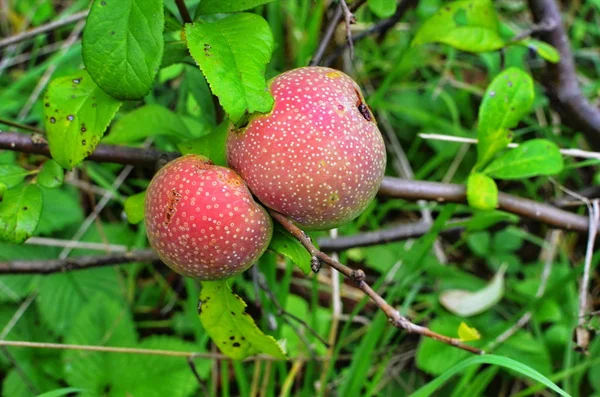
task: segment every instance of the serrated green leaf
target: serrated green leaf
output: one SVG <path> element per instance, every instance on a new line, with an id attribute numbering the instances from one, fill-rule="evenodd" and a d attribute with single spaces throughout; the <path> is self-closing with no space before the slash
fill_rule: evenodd
<path id="1" fill-rule="evenodd" d="M 502 267 L 496 274 L 490 282 L 483 288 L 474 292 L 463 290 L 448 290 L 441 293 L 439 299 L 442 305 L 453 314 L 463 317 L 470 317 L 481 313 L 496 305 L 502 299 L 504 292 L 504 276 L 506 267 Z"/>
<path id="2" fill-rule="evenodd" d="M 499 35 L 498 20 L 492 2 L 488 0 L 470 1 L 457 1 L 444 5 L 431 17 L 425 22 L 417 32 L 412 42 L 412 46 L 436 42 L 450 45 L 460 50 L 474 52 L 482 52 L 496 50 L 503 47 L 505 43 Z"/>
<path id="3" fill-rule="evenodd" d="M 36 230 L 36 234 L 47 235 L 57 231 L 61 231 L 70 226 L 78 225 L 84 220 L 84 215 L 77 191 L 76 189 L 70 186 L 64 186 L 59 189 L 52 189 L 42 188 L 42 194 L 44 203 L 38 226 Z"/>
<path id="4" fill-rule="evenodd" d="M 260 5 L 269 3 L 275 0 L 202 0 L 196 10 L 196 16 L 210 14 L 225 13 L 229 13 L 243 11 L 256 7 Z"/>
<path id="5" fill-rule="evenodd" d="M 92 153 L 119 107 L 122 103 L 108 95 L 97 86 L 84 69 L 73 74 L 53 80 L 50 84 L 44 100 L 44 124 L 52 157 L 65 169 L 71 169 Z"/>
<path id="6" fill-rule="evenodd" d="M 43 165 L 37 177 L 37 181 L 39 185 L 48 188 L 55 188 L 61 186 L 63 182 L 64 178 L 64 169 L 55 161 L 49 158 Z"/>
<path id="7" fill-rule="evenodd" d="M 564 164 L 563 159 L 558 147 L 553 142 L 543 139 L 534 139 L 524 143 L 492 161 L 482 172 L 494 178 L 501 179 L 515 179 L 526 178 L 541 175 L 551 175 L 559 173 L 563 168 Z"/>
<path id="8" fill-rule="evenodd" d="M 484 166 L 494 155 L 507 146 L 511 138 L 509 128 L 515 127 L 522 118 L 531 111 L 534 98 L 534 88 L 533 81 L 529 75 L 521 70 L 513 67 L 508 69 L 496 76 L 487 89 L 479 109 L 478 136 L 478 143 L 477 147 L 478 155 L 477 167 Z"/>
<path id="9" fill-rule="evenodd" d="M 158 104 L 149 104 L 136 109 L 122 117 L 113 125 L 109 133 L 102 143 L 115 144 L 131 143 L 140 141 L 147 137 L 159 135 L 174 137 L 177 141 L 201 136 L 210 132 L 209 127 L 190 117 L 178 114 Z"/>
<path id="10" fill-rule="evenodd" d="M 17 165 L 11 164 L 0 164 L 0 184 L 2 184 L 7 188 L 11 188 L 19 184 L 24 180 L 26 176 L 31 172 Z"/>
<path id="11" fill-rule="evenodd" d="M 274 229 L 273 235 L 268 249 L 276 252 L 288 258 L 307 275 L 311 272 L 311 256 L 298 240 L 293 237 L 280 225 L 276 222 Z"/>
<path id="12" fill-rule="evenodd" d="M 74 315 L 74 319 L 66 334 L 65 344 L 101 345 L 131 347 L 135 345 L 137 341 L 136 331 L 128 308 L 116 300 L 108 298 L 104 295 L 90 296 L 88 303 L 84 305 Z M 85 389 L 83 396 L 94 396 L 101 395 L 107 390 L 112 390 L 115 384 L 119 384 L 123 372 L 127 370 L 119 354 L 108 354 L 100 352 L 78 351 L 73 350 L 64 352 L 65 376 L 67 383 L 71 386 Z"/>
<path id="13" fill-rule="evenodd" d="M 6 241 L 18 244 L 22 243 L 32 236 L 39 222 L 43 201 L 42 194 L 39 186 L 32 184 L 22 184 L 6 191 L 0 204 L 0 240 Z"/>
<path id="14" fill-rule="evenodd" d="M 125 212 L 130 223 L 136 224 L 144 220 L 144 211 L 145 205 L 146 191 L 128 197 L 125 202 L 124 207 Z"/>
<path id="15" fill-rule="evenodd" d="M 371 11 L 375 15 L 380 18 L 387 18 L 391 16 L 395 13 L 397 6 L 396 0 L 368 0 L 368 6 Z"/>
<path id="16" fill-rule="evenodd" d="M 272 108 L 273 99 L 268 90 L 265 79 L 265 68 L 271 57 L 273 49 L 273 37 L 268 24 L 263 18 L 255 14 L 244 13 L 232 15 L 212 23 L 196 23 L 186 25 L 186 33 L 189 50 L 209 82 L 212 91 L 218 97 L 221 104 L 234 124 L 238 123 L 244 116 L 256 112 L 268 112 Z"/>
<path id="17" fill-rule="evenodd" d="M 553 63 L 558 63 L 560 60 L 560 54 L 557 49 L 553 46 L 545 42 L 534 39 L 528 38 L 516 43 L 533 50 L 541 57 L 547 61 Z"/>
<path id="18" fill-rule="evenodd" d="M 232 292 L 226 281 L 216 281 L 214 282 L 202 282 L 202 288 L 200 296 L 201 307 L 199 316 L 203 326 L 211 338 L 223 353 L 235 359 L 243 359 L 259 353 L 267 354 L 280 359 L 286 359 L 286 355 L 273 337 L 266 335 L 259 329 L 252 318 L 245 310 L 246 304 L 241 298 Z"/>
<path id="19" fill-rule="evenodd" d="M 177 145 L 178 149 L 183 155 L 190 154 L 196 154 L 204 156 L 208 158 L 216 165 L 223 166 L 227 166 L 226 149 L 226 142 L 229 129 L 229 122 L 225 121 L 218 126 L 214 131 L 202 137 L 182 142 Z"/>
<path id="20" fill-rule="evenodd" d="M 498 207 L 498 189 L 493 179 L 481 173 L 471 173 L 467 181 L 467 201 L 471 207 L 481 210 L 492 210 Z"/>
<path id="21" fill-rule="evenodd" d="M 123 0 L 115 1 L 94 0 L 83 33 L 82 53 L 84 63 L 94 81 L 106 92 L 116 98 L 124 100 L 140 100 L 150 92 L 163 57 L 164 40 L 162 35 L 164 23 L 163 0 Z"/>
<path id="22" fill-rule="evenodd" d="M 118 367 L 122 369 L 119 377 L 114 379 L 111 390 L 111 394 L 117 396 L 170 397 L 187 397 L 193 395 L 198 386 L 198 382 L 184 357 L 171 357 L 152 355 L 120 355 Z M 157 335 L 145 339 L 135 347 L 145 349 L 175 351 L 197 351 L 195 343 L 187 342 L 169 336 Z"/>

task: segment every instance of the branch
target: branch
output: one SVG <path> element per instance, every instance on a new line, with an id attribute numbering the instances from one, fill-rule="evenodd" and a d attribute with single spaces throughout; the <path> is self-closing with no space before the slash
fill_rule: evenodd
<path id="1" fill-rule="evenodd" d="M 366 277 L 364 271 L 360 270 L 354 270 L 332 258 L 316 248 L 309 237 L 289 219 L 283 215 L 273 210 L 269 210 L 270 215 L 296 238 L 312 256 L 313 262 L 319 264 L 323 263 L 328 265 L 339 272 L 352 281 L 384 312 L 393 326 L 411 333 L 422 335 L 476 354 L 485 354 L 482 350 L 465 344 L 457 339 L 448 337 L 434 332 L 424 327 L 415 324 L 403 316 L 365 282 Z"/>
<path id="2" fill-rule="evenodd" d="M 171 152 L 165 152 L 153 149 L 146 149 L 122 146 L 110 145 L 99 145 L 87 159 L 101 162 L 105 162 L 153 167 L 160 161 L 169 161 L 181 155 L 179 153 Z M 29 135 L 20 133 L 0 131 L 0 149 L 44 155 L 50 157 L 50 153 L 47 141 L 42 135 Z"/>
<path id="3" fill-rule="evenodd" d="M 577 74 L 568 36 L 561 21 L 561 14 L 559 6 L 555 0 L 529 0 L 529 5 L 535 24 L 540 25 L 555 26 L 550 30 L 538 32 L 539 37 L 544 41 L 556 47 L 561 57 L 560 62 L 556 64 L 547 63 L 548 74 L 542 82 L 546 89 L 555 108 L 561 116 L 563 122 L 571 127 L 584 133 L 591 146 L 600 147 L 600 109 L 590 104 L 583 94 L 577 80 Z"/>
<path id="4" fill-rule="evenodd" d="M 16 260 L 8 262 L 0 262 L 0 274 L 51 274 L 53 273 L 87 269 L 97 267 L 110 266 L 135 262 L 149 262 L 158 260 L 158 257 L 154 251 L 148 249 L 116 254 L 111 254 L 100 256 L 84 256 L 61 259 L 39 260 Z"/>
<path id="5" fill-rule="evenodd" d="M 587 232 L 589 227 L 589 221 L 587 217 L 563 210 L 550 205 L 500 192 L 499 197 L 499 209 L 529 218 L 555 227 L 582 232 Z M 379 191 L 379 195 L 410 200 L 429 200 L 441 202 L 447 202 L 466 203 L 466 191 L 464 185 L 401 179 L 392 177 L 385 177 Z M 135 148 L 131 147 L 100 144 L 88 158 L 90 160 L 154 167 L 159 161 L 169 161 L 179 156 L 177 152 L 165 152 L 152 149 Z M 49 156 L 48 146 L 43 136 L 0 131 L 0 149 L 4 149 L 45 155 Z"/>
<path id="6" fill-rule="evenodd" d="M 589 227 L 589 219 L 584 216 L 578 215 L 546 204 L 500 192 L 499 197 L 499 209 L 536 220 L 549 225 L 568 230 L 587 232 Z M 379 195 L 410 200 L 417 200 L 422 199 L 441 202 L 466 203 L 466 186 L 457 184 L 448 184 L 436 182 L 407 180 L 397 178 L 385 177 L 379 191 Z"/>
<path id="7" fill-rule="evenodd" d="M 40 34 L 46 33 L 72 23 L 77 22 L 86 18 L 90 10 L 85 10 L 69 16 L 65 18 L 55 21 L 49 23 L 30 30 L 25 32 L 20 33 L 0 40 L 0 49 L 20 42 L 36 36 Z"/>

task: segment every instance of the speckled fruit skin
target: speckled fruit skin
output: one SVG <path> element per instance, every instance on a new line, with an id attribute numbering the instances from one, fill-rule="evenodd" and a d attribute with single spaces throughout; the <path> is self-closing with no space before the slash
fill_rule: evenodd
<path id="1" fill-rule="evenodd" d="M 159 170 L 150 183 L 146 195 L 145 214 L 147 235 L 150 243 L 163 262 L 178 273 L 201 280 L 215 280 L 230 277 L 246 270 L 264 253 L 271 239 L 273 226 L 272 221 L 266 210 L 255 202 L 243 180 L 231 169 L 214 165 L 203 157 L 195 155 L 187 155 L 169 163 Z"/>
<path id="2" fill-rule="evenodd" d="M 302 227 L 309 229 L 326 229 L 336 227 L 355 218 L 366 208 L 377 192 L 385 172 L 386 158 L 385 146 L 374 117 L 365 102 L 359 87 L 349 76 L 336 70 L 322 67 L 305 67 L 286 72 L 278 76 L 271 82 L 270 89 L 275 101 L 273 110 L 268 114 L 253 117 L 245 128 L 230 131 L 227 144 L 229 165 L 240 174 L 256 197 L 265 205 L 289 217 Z"/>

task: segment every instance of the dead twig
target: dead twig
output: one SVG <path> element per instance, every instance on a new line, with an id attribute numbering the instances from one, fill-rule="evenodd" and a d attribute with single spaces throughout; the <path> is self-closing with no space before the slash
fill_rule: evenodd
<path id="1" fill-rule="evenodd" d="M 437 340 L 475 354 L 484 354 L 483 350 L 464 344 L 459 339 L 452 338 L 436 333 L 425 327 L 414 324 L 389 304 L 376 292 L 365 281 L 366 276 L 363 270 L 354 270 L 332 258 L 316 248 L 309 237 L 289 219 L 283 215 L 273 210 L 269 210 L 272 217 L 278 222 L 300 242 L 315 260 L 321 264 L 326 264 L 354 282 L 386 315 L 393 326 L 404 330 L 410 333 L 414 333 Z"/>

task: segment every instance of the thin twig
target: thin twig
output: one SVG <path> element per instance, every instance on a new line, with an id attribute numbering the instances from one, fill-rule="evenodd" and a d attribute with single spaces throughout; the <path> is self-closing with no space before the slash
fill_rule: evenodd
<path id="1" fill-rule="evenodd" d="M 361 270 L 354 270 L 332 258 L 316 248 L 309 237 L 289 219 L 283 215 L 273 210 L 269 210 L 270 215 L 293 235 L 318 262 L 326 264 L 354 282 L 386 315 L 392 325 L 408 332 L 422 335 L 476 354 L 483 354 L 484 352 L 477 348 L 464 344 L 460 340 L 442 335 L 432 331 L 425 327 L 417 325 L 411 322 L 390 305 L 365 282 L 365 273 Z"/>
<path id="2" fill-rule="evenodd" d="M 0 49 L 23 41 L 41 34 L 43 34 L 59 28 L 72 23 L 80 21 L 86 18 L 89 12 L 88 10 L 85 10 L 66 17 L 35 28 L 0 40 Z"/>
<path id="3" fill-rule="evenodd" d="M 354 15 L 350 10 L 345 0 L 338 0 L 341 8 L 343 12 L 345 25 L 346 34 L 346 38 L 349 50 L 350 58 L 351 60 L 354 56 L 354 49 L 351 29 L 351 25 L 356 23 L 356 19 Z"/>
<path id="4" fill-rule="evenodd" d="M 5 326 L 0 333 L 0 340 L 4 340 L 8 336 L 10 332 L 16 324 L 21 318 L 35 298 L 37 297 L 38 293 L 34 292 L 23 302 Z"/>
<path id="5" fill-rule="evenodd" d="M 14 121 L 9 120 L 2 118 L 0 118 L 0 124 L 6 125 L 25 130 L 30 131 L 37 133 L 44 133 L 44 131 L 36 127 Z"/>
<path id="6" fill-rule="evenodd" d="M 419 137 L 423 139 L 430 140 L 435 140 L 462 143 L 477 144 L 479 140 L 472 138 L 460 137 L 448 135 L 431 133 L 418 133 Z M 559 149 L 561 154 L 572 157 L 591 159 L 596 159 L 600 160 L 600 152 L 587 151 L 579 149 Z M 511 143 L 506 147 L 511 148 L 515 148 L 519 147 L 519 144 L 515 143 Z"/>
<path id="7" fill-rule="evenodd" d="M 578 326 L 576 330 L 576 340 L 578 348 L 583 351 L 587 351 L 590 337 L 589 332 L 586 328 L 586 320 L 585 315 L 588 308 L 588 296 L 591 266 L 594 249 L 595 238 L 598 231 L 598 224 L 600 221 L 600 200 L 597 199 L 592 201 L 589 206 L 590 226 L 586 250 L 586 254 L 584 264 L 584 270 L 580 285 L 579 296 L 579 319 Z"/>
<path id="8" fill-rule="evenodd" d="M 185 4 L 185 0 L 175 0 L 175 3 L 178 9 L 184 23 L 192 23 L 193 21 L 189 13 L 189 11 L 186 5 Z"/>
<path id="9" fill-rule="evenodd" d="M 112 252 L 126 252 L 130 249 L 124 245 L 85 242 L 81 242 L 70 240 L 41 237 L 30 237 L 24 244 L 33 245 L 55 247 L 71 247 L 77 249 L 95 250 L 109 253 Z"/>
<path id="10" fill-rule="evenodd" d="M 159 259 L 154 251 L 150 250 L 139 250 L 125 253 L 113 254 L 99 256 L 95 255 L 60 259 L 38 260 L 16 260 L 5 262 L 0 262 L 0 274 L 51 274 L 53 273 L 87 269 L 97 267 L 109 266 L 137 262 L 151 262 Z"/>

